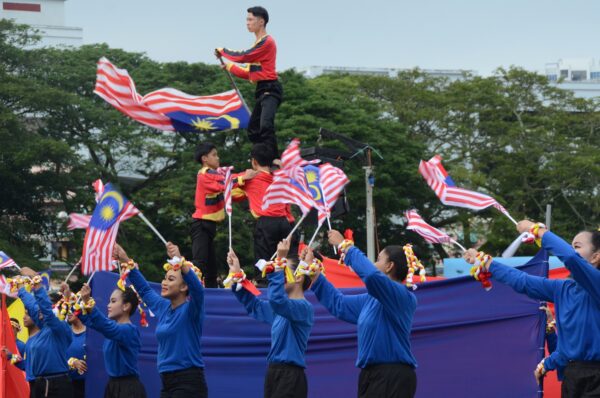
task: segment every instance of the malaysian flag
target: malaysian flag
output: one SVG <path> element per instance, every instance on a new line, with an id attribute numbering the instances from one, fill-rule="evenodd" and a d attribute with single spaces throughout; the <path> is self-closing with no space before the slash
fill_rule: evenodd
<path id="1" fill-rule="evenodd" d="M 311 164 L 319 163 L 321 161 L 317 159 L 309 161 L 302 158 L 300 152 L 300 140 L 295 137 L 290 143 L 284 151 L 281 156 L 281 169 L 284 169 L 297 166 L 303 166 Z"/>
<path id="2" fill-rule="evenodd" d="M 327 163 L 317 167 L 313 165 L 308 165 L 304 167 L 306 182 L 315 203 L 313 207 L 317 208 L 318 214 L 318 220 L 319 226 L 326 219 L 330 217 L 330 212 L 342 191 L 349 180 L 342 170 Z"/>
<path id="3" fill-rule="evenodd" d="M 101 179 L 97 179 L 92 185 L 96 193 L 95 196 L 96 203 L 97 202 L 99 201 L 104 189 L 104 185 Z"/>
<path id="4" fill-rule="evenodd" d="M 0 269 L 1 269 L 17 265 L 15 261 L 4 252 L 0 250 Z"/>
<path id="5" fill-rule="evenodd" d="M 112 262 L 112 254 L 114 245 L 120 222 L 138 214 L 139 210 L 133 205 L 109 183 L 105 185 L 103 193 L 92 215 L 85 237 L 81 261 L 82 273 L 88 275 L 95 271 L 109 271 L 115 268 Z"/>
<path id="6" fill-rule="evenodd" d="M 233 178 L 233 166 L 226 167 L 219 168 L 219 172 L 224 172 L 225 176 L 224 181 L 224 204 L 226 213 L 230 216 L 232 215 L 232 201 L 231 194 L 232 196 Z"/>
<path id="7" fill-rule="evenodd" d="M 126 70 L 117 68 L 107 59 L 103 57 L 98 62 L 96 86 L 94 92 L 117 109 L 137 121 L 148 126 L 165 131 L 215 132 L 248 127 L 250 113 L 243 100 L 237 91 L 233 90 L 210 96 L 193 96 L 171 88 L 160 89 L 143 96 L 137 93 L 134 82 Z"/>
<path id="8" fill-rule="evenodd" d="M 300 207 L 302 214 L 306 215 L 310 210 L 314 206 L 315 202 L 306 183 L 303 167 L 298 166 L 289 167 L 284 170 L 278 170 L 273 173 L 273 181 L 266 191 L 263 200 L 262 210 L 266 210 L 270 206 L 274 204 L 294 204 Z"/>
<path id="9" fill-rule="evenodd" d="M 69 213 L 68 218 L 67 229 L 71 231 L 77 229 L 87 229 L 89 225 L 92 216 L 90 215 L 75 213 Z"/>
<path id="10" fill-rule="evenodd" d="M 442 165 L 440 156 L 436 155 L 426 162 L 421 160 L 419 167 L 419 171 L 429 185 L 434 191 L 442 203 L 446 205 L 467 208 L 479 211 L 491 206 L 493 206 L 510 218 L 510 216 L 506 209 L 490 196 L 473 191 L 457 187 Z"/>
<path id="11" fill-rule="evenodd" d="M 426 223 L 417 212 L 417 211 L 413 209 L 405 212 L 405 216 L 408 222 L 406 229 L 414 231 L 423 237 L 427 242 L 434 243 L 448 243 L 453 240 L 444 232 Z"/>

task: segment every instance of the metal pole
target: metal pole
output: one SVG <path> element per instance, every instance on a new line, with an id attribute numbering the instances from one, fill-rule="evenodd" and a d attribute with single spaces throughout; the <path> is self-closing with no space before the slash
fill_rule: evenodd
<path id="1" fill-rule="evenodd" d="M 545 224 L 548 230 L 552 229 L 551 228 L 551 220 L 552 206 L 551 204 L 547 204 L 546 207 Z"/>
<path id="2" fill-rule="evenodd" d="M 375 261 L 375 229 L 374 222 L 373 199 L 373 187 L 370 181 L 373 171 L 373 167 L 371 161 L 371 151 L 370 148 L 367 152 L 367 157 L 368 165 L 364 167 L 365 173 L 366 202 L 366 215 L 367 249 L 367 256 L 371 261 Z"/>
<path id="3" fill-rule="evenodd" d="M 245 101 L 233 78 L 230 72 L 226 68 L 224 69 L 223 69 L 226 73 L 233 88 L 236 91 L 240 98 L 244 106 L 249 113 L 251 113 L 251 111 Z M 222 66 L 226 66 L 225 62 L 223 61 L 222 56 L 218 56 L 218 58 Z"/>

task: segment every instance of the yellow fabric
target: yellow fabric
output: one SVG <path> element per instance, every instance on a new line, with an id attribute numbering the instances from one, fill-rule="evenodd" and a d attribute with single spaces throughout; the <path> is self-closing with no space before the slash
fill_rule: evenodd
<path id="1" fill-rule="evenodd" d="M 13 318 L 18 319 L 21 326 L 21 330 L 16 337 L 25 343 L 28 339 L 28 333 L 27 329 L 23 325 L 23 318 L 25 314 L 25 310 L 22 300 L 18 299 L 12 303 L 8 308 L 9 317 Z"/>

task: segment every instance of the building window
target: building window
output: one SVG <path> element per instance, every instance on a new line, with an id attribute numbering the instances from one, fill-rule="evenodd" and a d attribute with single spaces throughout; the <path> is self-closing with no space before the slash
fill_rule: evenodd
<path id="1" fill-rule="evenodd" d="M 556 82 L 557 80 L 557 75 L 555 74 L 551 74 L 547 75 L 548 80 L 552 82 Z"/>
<path id="2" fill-rule="evenodd" d="M 568 78 L 568 70 L 560 70 L 560 77 L 563 78 Z"/>
<path id="3" fill-rule="evenodd" d="M 571 80 L 574 81 L 582 81 L 587 80 L 587 71 L 572 71 L 571 74 Z"/>
<path id="4" fill-rule="evenodd" d="M 590 79 L 595 80 L 600 80 L 600 72 L 591 72 L 590 77 Z"/>

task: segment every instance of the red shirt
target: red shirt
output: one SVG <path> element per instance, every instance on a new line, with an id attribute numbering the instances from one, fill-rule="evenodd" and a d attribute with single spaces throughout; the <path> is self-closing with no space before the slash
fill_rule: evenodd
<path id="1" fill-rule="evenodd" d="M 274 40 L 270 35 L 265 35 L 256 42 L 250 49 L 243 51 L 236 51 L 225 48 L 219 50 L 222 56 L 234 62 L 241 63 L 247 63 L 246 67 L 241 67 L 234 64 L 228 64 L 227 69 L 233 74 L 238 77 L 255 82 L 267 80 L 277 80 L 278 76 L 276 70 L 276 45 Z"/>
<path id="2" fill-rule="evenodd" d="M 244 181 L 238 178 L 237 184 L 232 193 L 232 197 L 237 201 L 247 198 L 249 203 L 251 213 L 256 219 L 262 216 L 275 217 L 286 217 L 290 222 L 294 222 L 294 218 L 291 213 L 290 209 L 290 205 L 282 204 L 274 204 L 270 206 L 265 210 L 262 209 L 263 201 L 266 191 L 273 181 L 273 177 L 271 173 L 265 171 L 261 171 L 252 179 Z M 234 178 L 240 177 L 243 173 L 234 176 Z"/>
<path id="3" fill-rule="evenodd" d="M 222 221 L 225 215 L 224 210 L 224 176 L 220 174 L 217 171 L 204 166 L 198 173 L 197 178 L 197 182 L 195 198 L 195 205 L 196 209 L 192 216 L 194 218 L 215 221 Z"/>

